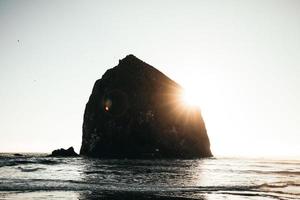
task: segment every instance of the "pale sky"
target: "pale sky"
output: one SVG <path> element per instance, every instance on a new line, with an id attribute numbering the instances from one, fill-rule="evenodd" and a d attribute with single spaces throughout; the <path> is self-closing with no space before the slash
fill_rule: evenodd
<path id="1" fill-rule="evenodd" d="M 177 1 L 52 1 L 8 1 L 0 0 L 0 152 L 50 152 L 54 149 L 73 146 L 78 153 L 81 144 L 83 115 L 85 106 L 95 81 L 100 78 L 106 70 L 118 64 L 118 60 L 131 53 L 152 65 L 193 93 L 194 98 L 201 109 L 207 127 L 213 153 L 218 156 L 284 156 L 300 158 L 300 5 L 300 0 L 277 0 Z"/>

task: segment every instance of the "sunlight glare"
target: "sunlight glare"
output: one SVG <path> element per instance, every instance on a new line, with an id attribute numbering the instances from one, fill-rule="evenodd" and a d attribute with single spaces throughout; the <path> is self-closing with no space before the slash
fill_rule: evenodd
<path id="1" fill-rule="evenodd" d="M 196 94 L 191 91 L 193 90 L 189 90 L 185 89 L 184 90 L 182 94 L 182 99 L 185 105 L 194 107 L 196 107 L 194 106 L 199 107 L 199 100 Z"/>

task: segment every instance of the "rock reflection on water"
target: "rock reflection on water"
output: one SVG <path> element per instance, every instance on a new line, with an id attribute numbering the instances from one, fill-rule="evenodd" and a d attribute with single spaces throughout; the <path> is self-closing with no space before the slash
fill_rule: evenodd
<path id="1" fill-rule="evenodd" d="M 201 172 L 201 160 L 196 161 L 194 160 L 93 160 L 84 165 L 82 176 L 82 180 L 89 183 L 110 184 L 114 183 L 116 186 L 131 187 L 131 186 L 143 188 L 148 187 L 146 188 L 167 187 L 173 187 L 178 186 L 178 187 L 195 185 L 195 183 L 200 181 L 199 176 Z"/>
<path id="2" fill-rule="evenodd" d="M 171 199 L 183 199 L 188 197 L 184 194 L 187 192 L 191 195 L 188 191 L 193 189 L 194 185 L 199 185 L 201 170 L 201 164 L 204 160 L 105 160 L 89 159 L 84 166 L 82 176 L 82 181 L 88 183 L 93 183 L 94 187 L 97 187 L 90 193 L 82 193 L 79 195 L 83 198 L 94 198 L 104 196 L 123 199 L 157 198 L 162 199 L 166 198 Z M 204 199 L 203 194 L 197 195 L 197 199 Z"/>

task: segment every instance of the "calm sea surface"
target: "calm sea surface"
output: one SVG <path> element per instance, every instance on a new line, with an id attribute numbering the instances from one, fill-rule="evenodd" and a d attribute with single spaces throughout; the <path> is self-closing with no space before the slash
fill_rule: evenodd
<path id="1" fill-rule="evenodd" d="M 300 199 L 300 160 L 276 160 L 254 159 L 221 158 L 188 160 L 102 160 L 82 158 L 51 158 L 41 154 L 28 154 L 24 156 L 15 156 L 11 154 L 0 154 L 0 199 L 199 199 L 204 200 L 217 199 Z"/>

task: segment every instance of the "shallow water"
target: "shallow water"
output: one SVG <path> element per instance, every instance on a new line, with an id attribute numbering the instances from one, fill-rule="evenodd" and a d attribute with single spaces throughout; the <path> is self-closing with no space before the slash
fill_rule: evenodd
<path id="1" fill-rule="evenodd" d="M 205 200 L 216 199 L 300 199 L 300 160 L 275 160 L 253 159 L 223 158 L 184 160 L 105 160 L 82 158 L 51 158 L 41 154 L 30 154 L 23 156 L 15 156 L 11 154 L 0 154 L 0 199 L 100 199 L 145 199 L 149 198 L 162 199 L 201 199 Z"/>

